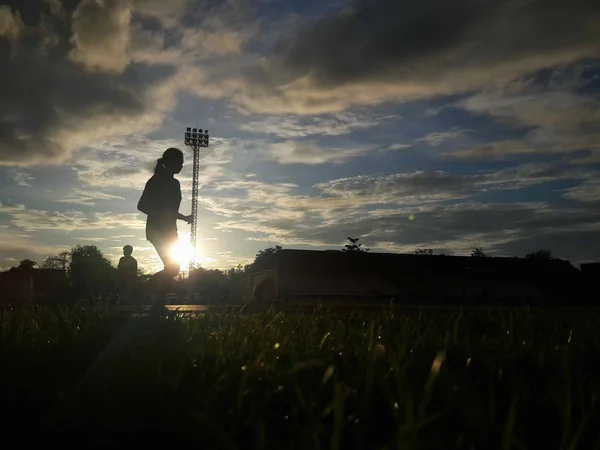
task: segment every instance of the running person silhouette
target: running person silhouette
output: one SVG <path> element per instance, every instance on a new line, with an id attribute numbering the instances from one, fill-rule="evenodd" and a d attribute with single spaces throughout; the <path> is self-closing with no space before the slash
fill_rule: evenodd
<path id="1" fill-rule="evenodd" d="M 137 206 L 138 210 L 147 215 L 146 228 L 146 239 L 153 244 L 164 265 L 164 269 L 158 272 L 152 276 L 150 282 L 160 289 L 153 307 L 155 309 L 164 309 L 165 292 L 166 284 L 180 272 L 180 263 L 173 258 L 172 251 L 178 240 L 176 220 L 181 220 L 191 224 L 192 216 L 185 216 L 179 213 L 179 209 L 181 201 L 181 195 L 180 182 L 173 176 L 181 171 L 184 159 L 181 150 L 174 148 L 168 148 L 158 160 L 152 177 L 148 180 Z"/>

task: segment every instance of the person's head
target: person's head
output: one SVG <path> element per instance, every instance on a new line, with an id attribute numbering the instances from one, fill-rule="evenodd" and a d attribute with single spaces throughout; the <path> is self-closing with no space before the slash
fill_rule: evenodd
<path id="1" fill-rule="evenodd" d="M 182 151 L 176 148 L 169 148 L 163 153 L 162 157 L 157 160 L 157 162 L 154 173 L 156 174 L 161 172 L 169 175 L 173 175 L 179 173 L 182 169 L 184 157 Z"/>
<path id="2" fill-rule="evenodd" d="M 126 256 L 131 256 L 131 255 L 133 251 L 133 247 L 130 245 L 125 245 L 123 248 L 123 254 Z"/>

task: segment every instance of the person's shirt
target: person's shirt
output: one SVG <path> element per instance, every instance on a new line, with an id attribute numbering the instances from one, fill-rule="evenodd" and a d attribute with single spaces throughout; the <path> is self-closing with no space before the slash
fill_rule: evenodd
<path id="1" fill-rule="evenodd" d="M 134 281 L 137 277 L 137 269 L 138 267 L 136 259 L 130 255 L 121 257 L 118 264 L 118 272 L 120 276 L 123 280 L 130 281 Z"/>
<path id="2" fill-rule="evenodd" d="M 179 181 L 174 177 L 158 175 L 153 175 L 146 184 L 142 195 L 138 204 L 138 209 L 147 214 L 146 229 L 146 238 L 150 241 L 160 239 L 177 237 L 177 216 L 181 201 L 181 193 Z"/>

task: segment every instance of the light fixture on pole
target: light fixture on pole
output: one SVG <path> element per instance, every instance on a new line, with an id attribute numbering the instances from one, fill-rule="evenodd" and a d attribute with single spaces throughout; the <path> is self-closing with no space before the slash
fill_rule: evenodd
<path id="1" fill-rule="evenodd" d="M 199 162 L 199 153 L 201 148 L 205 148 L 209 146 L 209 137 L 208 130 L 204 131 L 201 129 L 187 127 L 184 138 L 185 145 L 190 147 L 193 151 L 193 172 L 192 195 L 192 220 L 190 236 L 190 243 L 193 250 L 192 256 L 190 262 L 190 270 L 194 267 L 196 256 L 196 245 L 197 223 L 198 214 L 197 213 L 198 194 Z"/>

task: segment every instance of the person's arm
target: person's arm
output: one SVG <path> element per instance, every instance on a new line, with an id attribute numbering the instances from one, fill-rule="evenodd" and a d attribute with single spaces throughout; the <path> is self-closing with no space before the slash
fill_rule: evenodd
<path id="1" fill-rule="evenodd" d="M 185 221 L 186 223 L 191 224 L 192 220 L 192 215 L 188 215 L 188 216 L 182 214 L 178 212 L 176 218 L 179 220 Z M 180 186 L 178 181 L 176 180 L 177 181 L 177 185 L 179 190 L 179 195 L 181 199 L 181 197 Z"/>
<path id="2" fill-rule="evenodd" d="M 180 213 L 177 213 L 177 219 L 184 221 L 188 223 L 191 223 L 192 219 L 192 215 L 190 215 L 186 216 Z"/>

